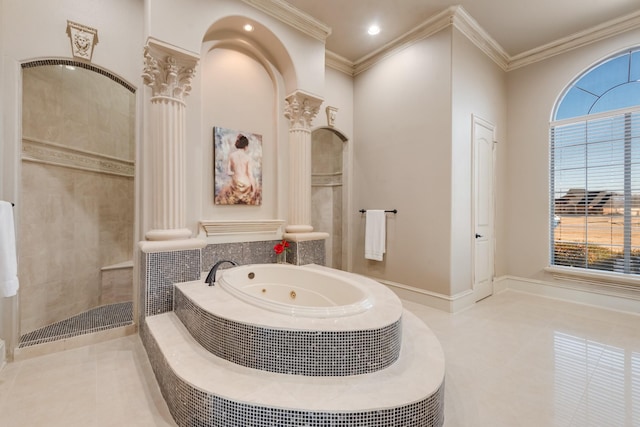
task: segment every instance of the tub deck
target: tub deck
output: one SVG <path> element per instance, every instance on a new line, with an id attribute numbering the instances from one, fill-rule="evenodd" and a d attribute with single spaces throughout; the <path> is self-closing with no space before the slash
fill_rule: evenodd
<path id="1" fill-rule="evenodd" d="M 380 284 L 362 276 L 353 275 L 352 279 L 359 281 L 369 288 L 374 306 L 366 311 L 348 317 L 348 321 L 337 322 L 335 318 L 317 318 L 288 316 L 258 307 L 252 305 L 235 297 L 217 285 L 209 286 L 205 283 L 206 273 L 202 273 L 201 280 L 181 283 L 174 285 L 187 297 L 205 311 L 227 319 L 234 322 L 250 324 L 276 329 L 283 329 L 317 331 L 335 331 L 373 329 L 383 328 L 397 321 L 401 317 L 403 309 L 400 300 L 392 291 Z M 321 270 L 329 268 L 315 265 L 304 267 Z"/>

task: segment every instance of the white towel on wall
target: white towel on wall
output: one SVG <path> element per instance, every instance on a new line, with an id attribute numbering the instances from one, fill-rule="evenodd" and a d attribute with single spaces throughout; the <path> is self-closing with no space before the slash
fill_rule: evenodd
<path id="1" fill-rule="evenodd" d="M 385 251 L 386 241 L 386 216 L 384 210 L 367 210 L 365 218 L 365 258 L 382 262 Z"/>
<path id="2" fill-rule="evenodd" d="M 13 208 L 12 204 L 4 201 L 0 201 L 0 296 L 5 297 L 10 297 L 16 295 L 19 285 L 17 274 L 17 262 Z"/>

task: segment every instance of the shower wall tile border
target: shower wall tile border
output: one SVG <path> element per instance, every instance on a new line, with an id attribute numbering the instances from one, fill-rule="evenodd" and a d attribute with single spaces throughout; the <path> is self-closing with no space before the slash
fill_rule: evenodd
<path id="1" fill-rule="evenodd" d="M 24 137 L 22 141 L 22 160 L 69 168 L 73 169 L 119 176 L 126 178 L 133 178 L 135 171 L 135 162 L 124 159 L 120 159 L 105 155 L 88 151 L 65 146 L 51 142 Z"/>
<path id="2" fill-rule="evenodd" d="M 236 401 L 196 388 L 176 375 L 162 353 L 155 339 L 146 326 L 141 325 L 140 334 L 162 394 L 177 425 L 183 427 L 199 426 L 216 427 L 297 427 L 301 426 L 318 427 L 330 426 L 351 427 L 388 427 L 392 426 L 415 427 L 441 427 L 444 422 L 444 381 L 435 393 L 419 401 L 395 407 L 377 409 L 369 411 L 351 412 L 308 411 L 256 405 Z"/>
<path id="3" fill-rule="evenodd" d="M 401 347 L 402 325 L 401 318 L 387 326 L 375 329 L 338 331 L 304 331 L 275 329 L 237 322 L 217 316 L 204 310 L 192 302 L 180 289 L 175 288 L 175 314 L 198 343 L 214 355 L 239 365 L 260 370 L 285 374 L 309 376 L 342 376 L 357 375 L 375 372 L 390 366 L 399 358 Z"/>
<path id="4" fill-rule="evenodd" d="M 20 64 L 22 69 L 43 66 L 63 65 L 83 68 L 100 74 L 112 80 L 125 88 L 132 93 L 136 93 L 136 88 L 114 74 L 90 63 L 80 61 L 58 58 L 53 59 L 36 60 Z"/>

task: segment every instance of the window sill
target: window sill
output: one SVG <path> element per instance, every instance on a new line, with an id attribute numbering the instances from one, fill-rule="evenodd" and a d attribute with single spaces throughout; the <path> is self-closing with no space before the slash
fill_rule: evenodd
<path id="1" fill-rule="evenodd" d="M 554 278 L 564 280 L 574 281 L 609 289 L 626 290 L 636 294 L 640 291 L 640 277 L 630 277 L 624 274 L 611 272 L 603 272 L 591 271 L 584 269 L 572 267 L 566 267 L 550 266 L 545 268 L 545 271 L 551 274 Z"/>

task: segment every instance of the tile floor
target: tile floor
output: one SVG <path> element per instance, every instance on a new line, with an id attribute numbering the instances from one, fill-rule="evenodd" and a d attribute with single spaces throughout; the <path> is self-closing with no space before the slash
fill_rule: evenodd
<path id="1" fill-rule="evenodd" d="M 407 301 L 404 305 L 426 322 L 440 339 L 447 361 L 445 409 L 446 413 L 445 427 L 540 427 L 555 426 L 578 427 L 640 427 L 640 317 L 511 291 L 506 291 L 482 301 L 469 310 L 453 315 Z M 138 336 L 128 336 L 103 343 L 8 364 L 0 373 L 0 427 L 50 426 L 83 427 L 121 426 L 175 426 L 160 393 Z"/>

